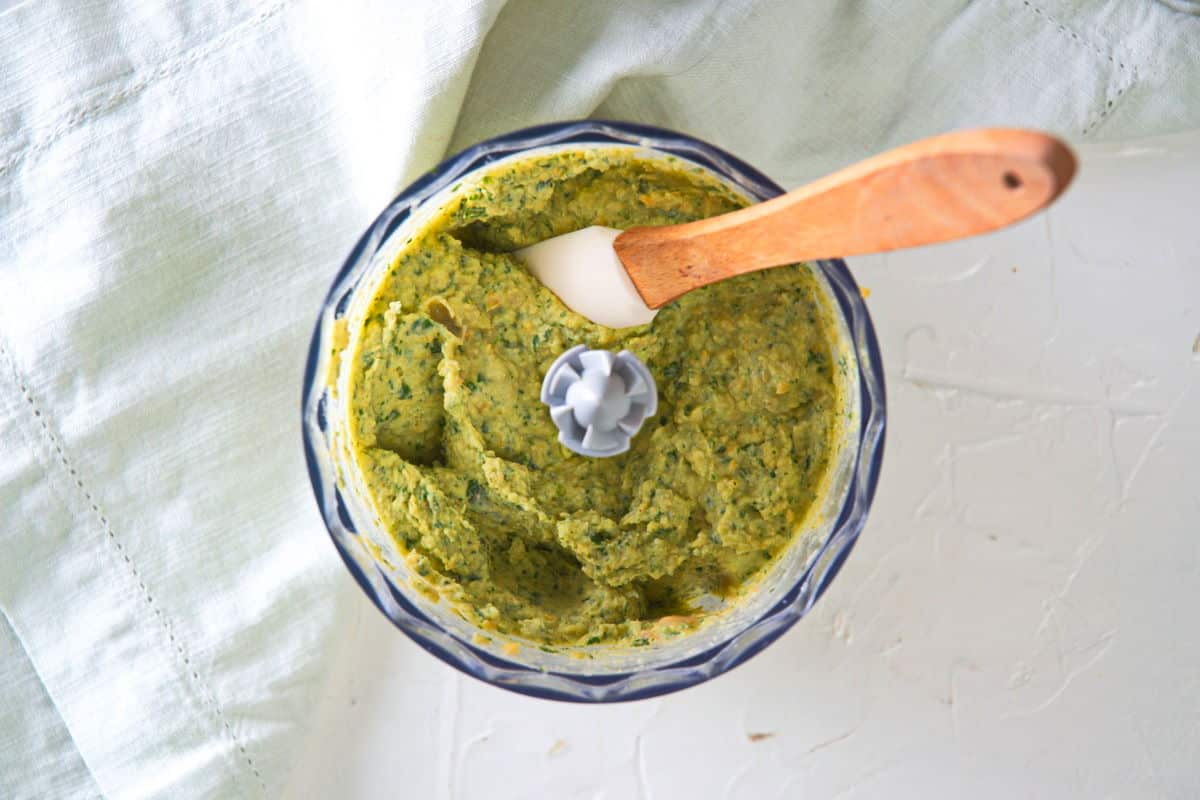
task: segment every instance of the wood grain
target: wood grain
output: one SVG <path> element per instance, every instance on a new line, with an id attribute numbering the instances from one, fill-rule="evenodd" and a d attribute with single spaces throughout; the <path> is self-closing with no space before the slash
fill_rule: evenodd
<path id="1" fill-rule="evenodd" d="M 1076 172 L 1076 159 L 1065 143 L 1045 133 L 1018 129 L 984 129 L 950 133 L 915 142 L 872 158 L 779 197 L 727 214 L 682 225 L 632 228 L 616 238 L 613 247 L 647 306 L 657 308 L 690 290 L 740 274 L 799 261 L 880 252 L 947 241 L 995 230 L 1017 221 L 1045 207 L 1062 193 Z"/>

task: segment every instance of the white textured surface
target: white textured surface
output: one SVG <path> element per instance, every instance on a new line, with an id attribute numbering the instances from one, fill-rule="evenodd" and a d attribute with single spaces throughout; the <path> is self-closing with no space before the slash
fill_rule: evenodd
<path id="1" fill-rule="evenodd" d="M 1195 188 L 1200 182 L 1200 133 L 1134 145 L 1087 148 L 1079 182 L 1050 214 L 985 239 L 850 263 L 869 296 L 888 371 L 891 422 L 880 491 L 865 536 L 815 613 L 750 663 L 717 681 L 665 698 L 599 709 L 525 699 L 457 675 L 398 634 L 364 599 L 355 603 L 346 642 L 288 793 L 294 797 L 391 797 L 402 784 L 408 796 L 456 798 L 895 797 L 1193 797 L 1200 793 L 1200 641 L 1193 615 L 1200 604 L 1200 503 L 1195 470 L 1200 447 L 1200 244 Z"/>

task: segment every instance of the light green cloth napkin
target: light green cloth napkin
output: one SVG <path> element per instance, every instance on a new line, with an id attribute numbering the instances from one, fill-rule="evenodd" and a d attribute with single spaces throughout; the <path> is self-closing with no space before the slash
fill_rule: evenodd
<path id="1" fill-rule="evenodd" d="M 664 125 L 712 140 L 791 186 L 893 144 L 955 127 L 991 124 L 1039 125 L 1075 139 L 1128 137 L 1200 126 L 1200 21 L 1151 2 L 694 2 L 430 2 L 337 4 L 313 0 L 124 5 L 38 0 L 0 10 L 0 617 L 0 797 L 258 797 L 278 794 L 339 640 L 339 617 L 356 589 L 334 554 L 311 498 L 299 441 L 299 384 L 308 337 L 328 281 L 362 229 L 403 185 L 452 150 L 509 128 L 594 114 Z"/>

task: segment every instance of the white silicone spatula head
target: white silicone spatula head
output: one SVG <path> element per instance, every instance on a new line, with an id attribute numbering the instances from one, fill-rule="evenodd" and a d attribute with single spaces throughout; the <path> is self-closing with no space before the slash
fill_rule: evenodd
<path id="1" fill-rule="evenodd" d="M 622 328 L 649 323 L 657 313 L 645 304 L 613 248 L 613 242 L 623 231 L 605 227 L 593 226 L 549 239 L 515 252 L 532 274 L 572 309 L 599 324 L 614 328 Z"/>

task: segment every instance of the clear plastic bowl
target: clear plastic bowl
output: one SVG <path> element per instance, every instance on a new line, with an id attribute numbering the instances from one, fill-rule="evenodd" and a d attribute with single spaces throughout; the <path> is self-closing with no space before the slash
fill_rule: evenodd
<path id="1" fill-rule="evenodd" d="M 376 560 L 365 545 L 367 540 L 386 553 L 388 537 L 379 527 L 344 449 L 341 404 L 326 385 L 336 321 L 350 316 L 373 294 L 381 269 L 386 267 L 405 233 L 448 198 L 457 186 L 501 159 L 531 155 L 531 151 L 621 146 L 638 148 L 646 157 L 673 157 L 706 169 L 743 196 L 760 202 L 784 191 L 760 172 L 716 147 L 676 132 L 623 122 L 579 121 L 544 125 L 495 137 L 453 156 L 406 188 L 380 215 L 360 239 L 337 274 L 321 310 L 308 354 L 302 397 L 302 436 L 315 498 L 338 553 L 371 601 L 397 626 L 427 651 L 467 674 L 506 689 L 538 697 L 587 702 L 612 702 L 650 697 L 686 688 L 728 671 L 766 647 L 809 611 L 839 570 L 862 530 L 875 490 L 882 456 L 885 424 L 884 381 L 874 329 L 856 283 L 841 259 L 814 262 L 816 275 L 839 311 L 843 353 L 858 369 L 847 371 L 851 407 L 821 514 L 743 602 L 694 633 L 648 647 L 619 649 L 602 647 L 543 649 L 489 633 L 492 643 L 480 642 L 475 629 L 443 605 L 410 588 L 406 564 L 399 558 Z"/>

